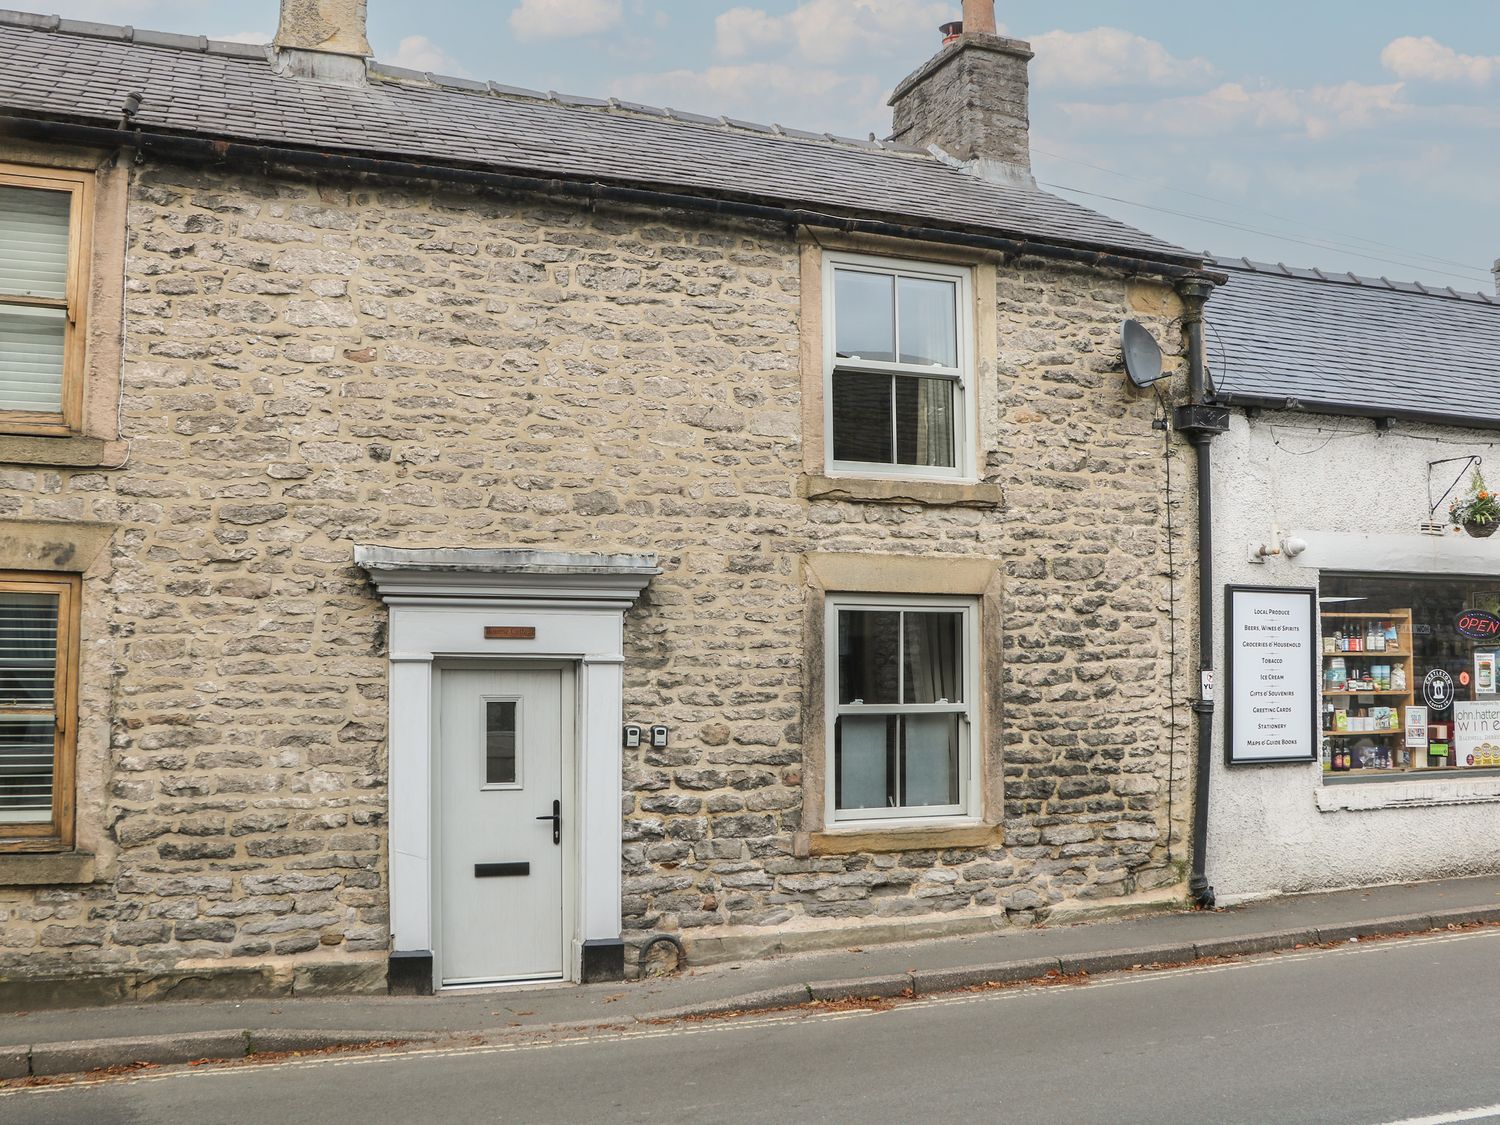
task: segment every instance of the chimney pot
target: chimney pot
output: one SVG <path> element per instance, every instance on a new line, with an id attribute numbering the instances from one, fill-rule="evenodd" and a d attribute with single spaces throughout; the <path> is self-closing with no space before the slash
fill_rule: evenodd
<path id="1" fill-rule="evenodd" d="M 994 0 L 963 0 L 963 31 L 972 34 L 997 34 L 997 28 Z"/>
<path id="2" fill-rule="evenodd" d="M 942 43 L 945 48 L 959 41 L 965 27 L 960 20 L 941 24 L 940 29 L 944 37 Z"/>

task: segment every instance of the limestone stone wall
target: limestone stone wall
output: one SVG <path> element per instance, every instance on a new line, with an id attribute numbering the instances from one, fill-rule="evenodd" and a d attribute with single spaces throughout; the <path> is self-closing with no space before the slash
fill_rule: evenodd
<path id="1" fill-rule="evenodd" d="M 108 557 L 86 584 L 86 677 L 79 785 L 79 843 L 98 855 L 93 884 L 0 889 L 0 974 L 250 964 L 288 973 L 369 963 L 344 984 L 375 987 L 387 945 L 385 612 L 352 559 L 353 543 L 657 551 L 664 571 L 627 619 L 626 720 L 671 724 L 670 747 L 626 752 L 625 918 L 630 937 L 658 930 L 713 936 L 868 920 L 1015 912 L 1160 888 L 1179 881 L 1189 757 L 1185 706 L 1169 763 L 1169 588 L 1164 509 L 1168 440 L 1151 426 L 1157 402 L 1126 390 L 1115 341 L 1122 316 L 1143 314 L 1165 340 L 1175 301 L 1164 288 L 1028 260 L 999 266 L 997 363 L 982 387 L 985 477 L 1005 489 L 1002 510 L 800 499 L 799 247 L 784 228 L 411 187 L 192 170 L 148 163 L 134 169 L 130 203 L 121 426 L 130 455 L 120 470 L 4 467 L 0 519 L 91 521 L 115 526 Z M 802 555 L 813 550 L 1003 558 L 1005 847 L 797 858 L 804 674 Z M 1178 700 L 1190 681 L 1187 531 L 1178 523 Z M 1188 480 L 1177 450 L 1176 498 Z"/>

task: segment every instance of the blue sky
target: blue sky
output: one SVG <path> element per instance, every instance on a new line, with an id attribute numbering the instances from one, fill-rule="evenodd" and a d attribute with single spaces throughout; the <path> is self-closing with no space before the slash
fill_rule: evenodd
<path id="1" fill-rule="evenodd" d="M 1066 195 L 1195 249 L 1492 291 L 1490 264 L 1500 256 L 1500 5 L 1494 0 L 1267 0 L 1208 3 L 1179 0 L 998 0 L 1002 30 L 1034 44 L 1032 103 L 1034 161 L 1039 180 Z M 657 104 L 861 136 L 890 127 L 884 97 L 898 80 L 938 48 L 937 24 L 958 14 L 959 0 L 738 0 L 369 0 L 370 38 L 384 61 L 545 90 L 626 97 Z M 277 0 L 56 0 L 60 14 L 154 28 L 264 41 L 275 28 Z"/>

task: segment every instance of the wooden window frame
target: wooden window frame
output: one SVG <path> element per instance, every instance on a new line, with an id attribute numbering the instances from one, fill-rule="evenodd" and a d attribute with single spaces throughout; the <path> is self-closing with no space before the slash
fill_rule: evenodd
<path id="1" fill-rule="evenodd" d="M 54 694 L 55 722 L 52 821 L 33 824 L 0 824 L 0 853 L 61 851 L 70 849 L 74 841 L 75 776 L 80 617 L 82 587 L 81 576 L 12 571 L 0 573 L 0 592 L 54 594 L 58 597 L 57 650 Z"/>
<path id="2" fill-rule="evenodd" d="M 90 172 L 0 163 L 0 186 L 69 192 L 70 196 L 68 263 L 64 298 L 58 299 L 0 294 L 0 306 L 62 308 L 66 315 L 60 413 L 33 411 L 0 411 L 0 433 L 52 436 L 64 436 L 78 432 L 81 426 L 87 337 L 86 310 L 92 242 L 95 176 Z"/>

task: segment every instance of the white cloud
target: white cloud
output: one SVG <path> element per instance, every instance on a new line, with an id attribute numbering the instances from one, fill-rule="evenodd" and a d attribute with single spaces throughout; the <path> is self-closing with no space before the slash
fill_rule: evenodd
<path id="1" fill-rule="evenodd" d="M 1158 87 L 1183 85 L 1210 78 L 1214 72 L 1213 65 L 1203 58 L 1183 59 L 1173 56 L 1163 44 L 1118 28 L 1099 27 L 1081 32 L 1053 31 L 1034 37 L 1032 43 L 1035 53 L 1031 68 L 1034 81 L 1041 86 L 1068 86 L 1084 88 L 1122 85 Z"/>
<path id="2" fill-rule="evenodd" d="M 724 58 L 740 58 L 782 45 L 788 33 L 785 17 L 773 17 L 762 9 L 737 7 L 720 14 L 715 20 L 716 52 Z"/>
<path id="3" fill-rule="evenodd" d="M 510 14 L 509 23 L 515 34 L 522 40 L 573 38 L 597 34 L 609 30 L 622 22 L 624 14 L 622 0 L 523 0 Z"/>
<path id="4" fill-rule="evenodd" d="M 716 18 L 716 52 L 723 58 L 740 58 L 773 51 L 783 57 L 790 51 L 796 58 L 818 64 L 831 64 L 899 51 L 911 55 L 913 67 L 939 47 L 938 26 L 955 17 L 956 4 L 937 0 L 803 0 L 790 13 L 778 16 L 759 8 L 736 7 Z M 930 50 L 912 52 L 913 44 L 930 44 Z"/>
<path id="5" fill-rule="evenodd" d="M 460 64 L 425 36 L 416 35 L 403 38 L 399 43 L 393 56 L 387 60 L 391 64 L 409 69 L 458 77 L 468 77 L 467 73 Z"/>
<path id="6" fill-rule="evenodd" d="M 1401 79 L 1448 83 L 1459 83 L 1482 87 L 1500 75 L 1500 56 L 1478 56 L 1462 54 L 1430 37 L 1405 36 L 1392 41 L 1380 54 L 1384 66 Z"/>
<path id="7" fill-rule="evenodd" d="M 1103 131 L 1151 135 L 1188 136 L 1217 136 L 1234 131 L 1248 131 L 1302 134 L 1311 139 L 1323 139 L 1336 132 L 1377 127 L 1412 111 L 1402 97 L 1403 84 L 1373 85 L 1349 82 L 1340 85 L 1297 89 L 1272 86 L 1250 89 L 1239 83 L 1226 83 L 1204 93 L 1143 103 L 1070 103 L 1061 107 L 1073 123 Z"/>

